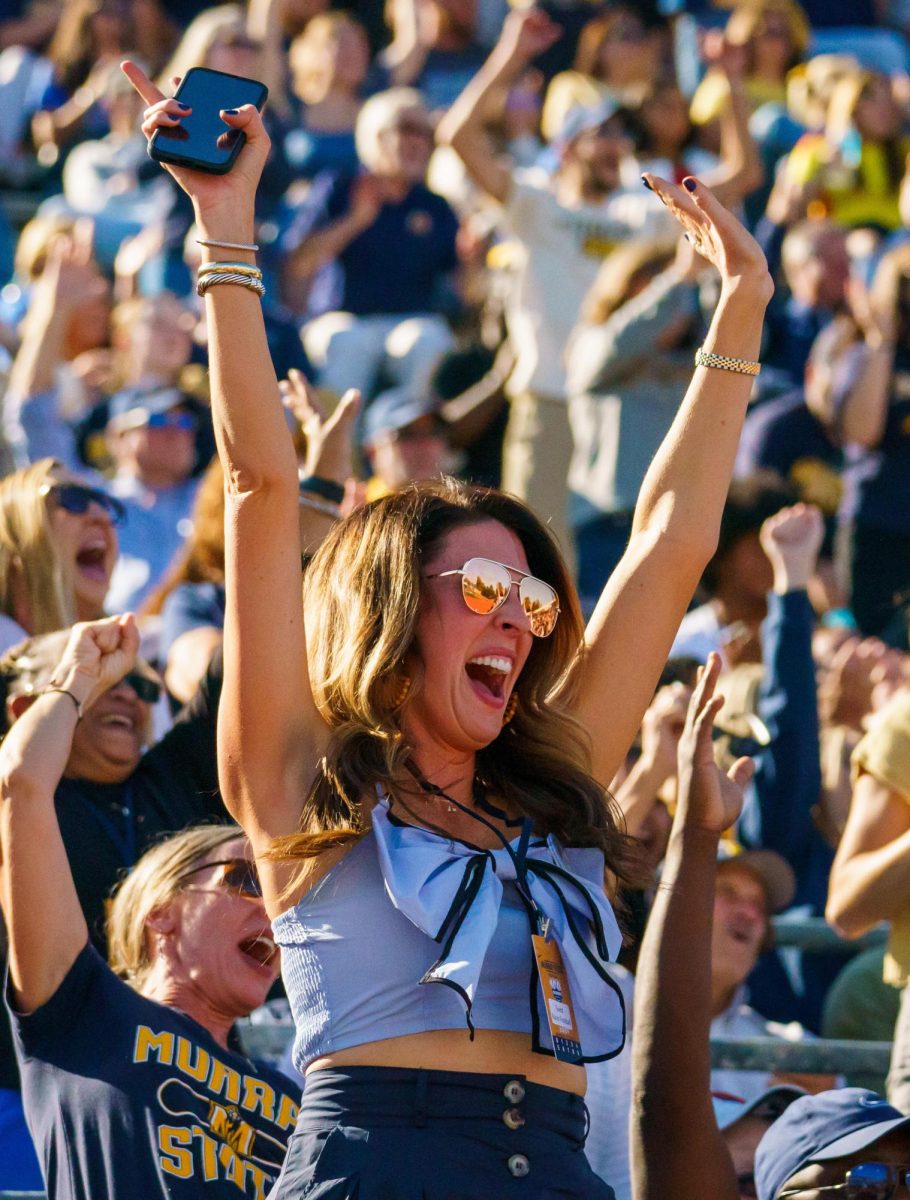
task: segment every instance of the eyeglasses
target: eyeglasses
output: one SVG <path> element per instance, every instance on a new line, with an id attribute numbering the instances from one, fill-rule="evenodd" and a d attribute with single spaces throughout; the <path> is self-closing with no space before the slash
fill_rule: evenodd
<path id="1" fill-rule="evenodd" d="M 197 428 L 197 421 L 190 413 L 169 411 L 159 413 L 149 413 L 144 427 L 151 429 L 171 429 L 186 432 L 194 432 Z"/>
<path id="2" fill-rule="evenodd" d="M 533 635 L 542 638 L 552 634 L 560 611 L 558 595 L 552 586 L 522 570 L 485 558 L 477 557 L 469 560 L 461 568 L 427 576 L 427 578 L 441 578 L 457 575 L 461 576 L 463 599 L 469 610 L 478 615 L 488 615 L 502 606 L 511 592 L 513 574 L 520 575 L 519 598 Z"/>
<path id="3" fill-rule="evenodd" d="M 216 867 L 222 868 L 220 877 L 217 881 L 218 885 L 243 897 L 258 899 L 262 897 L 262 887 L 255 864 L 246 858 L 233 858 L 226 860 L 219 860 L 200 864 L 186 872 L 180 881 L 181 883 L 200 872 Z M 194 890 L 211 890 L 199 888 Z"/>
<path id="4" fill-rule="evenodd" d="M 160 698 L 162 691 L 162 685 L 157 681 L 137 671 L 133 671 L 124 676 L 120 682 L 125 682 L 131 687 L 141 701 L 150 704 L 155 704 Z"/>
<path id="5" fill-rule="evenodd" d="M 61 509 L 75 515 L 84 515 L 92 504 L 96 504 L 104 510 L 113 525 L 123 521 L 126 515 L 126 508 L 120 500 L 99 489 L 73 482 L 74 483 L 45 484 L 40 490 L 40 494 L 51 499 Z"/>
<path id="6" fill-rule="evenodd" d="M 838 1191 L 843 1192 L 847 1200 L 890 1200 L 894 1195 L 898 1186 L 902 1181 L 906 1187 L 910 1181 L 910 1167 L 902 1166 L 898 1167 L 879 1162 L 870 1162 L 860 1164 L 848 1170 L 842 1183 L 837 1184 L 808 1186 L 784 1191 L 779 1194 L 779 1200 L 808 1193 Z"/>

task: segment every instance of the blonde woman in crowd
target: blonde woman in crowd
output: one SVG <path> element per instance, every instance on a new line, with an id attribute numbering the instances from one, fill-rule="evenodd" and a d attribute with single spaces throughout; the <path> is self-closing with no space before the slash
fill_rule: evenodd
<path id="1" fill-rule="evenodd" d="M 101 616 L 118 552 L 115 523 L 123 517 L 122 504 L 108 494 L 79 480 L 53 459 L 45 459 L 5 477 L 0 484 L 0 650 L 4 650 L 29 635 L 39 635 L 63 628 L 78 620 L 92 620 Z"/>

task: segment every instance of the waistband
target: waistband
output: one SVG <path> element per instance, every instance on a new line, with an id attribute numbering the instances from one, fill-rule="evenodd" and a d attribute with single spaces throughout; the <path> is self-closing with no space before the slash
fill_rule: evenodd
<path id="1" fill-rule="evenodd" d="M 378 1127 L 428 1125 L 443 1122 L 469 1123 L 488 1122 L 505 1123 L 508 1128 L 528 1127 L 584 1144 L 589 1124 L 588 1111 L 580 1095 L 528 1081 L 524 1076 L 381 1067 L 353 1067 L 313 1071 L 307 1076 L 297 1127 L 298 1131 L 316 1131 L 339 1123 Z"/>

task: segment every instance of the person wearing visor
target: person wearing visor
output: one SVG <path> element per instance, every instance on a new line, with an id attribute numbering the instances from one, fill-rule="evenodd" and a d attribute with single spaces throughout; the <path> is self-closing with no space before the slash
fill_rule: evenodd
<path id="1" fill-rule="evenodd" d="M 149 847 L 148 811 L 136 811 L 136 858 L 110 906 L 106 922 L 111 966 L 99 954 L 80 887 L 92 846 L 110 833 L 79 803 L 61 803 L 59 780 L 84 773 L 93 758 L 124 770 L 154 682 L 137 658 L 139 635 L 132 615 L 76 626 L 67 636 L 50 679 L 32 696 L 0 747 L 0 899 L 10 947 L 6 1001 L 12 1021 L 28 1124 L 37 1149 L 49 1200 L 87 1200 L 96 1196 L 224 1200 L 265 1195 L 280 1170 L 300 1094 L 283 1075 L 238 1053 L 229 1042 L 233 1023 L 263 1003 L 278 974 L 277 951 L 268 924 L 248 843 L 235 825 L 196 826 Z M 76 859 L 70 831 L 75 814 L 90 830 Z M 201 1170 L 192 1170 L 197 1146 Z"/>
<path id="2" fill-rule="evenodd" d="M 226 804 L 252 841 L 295 1023 L 294 1066 L 307 1076 L 300 1119 L 272 1199 L 486 1200 L 561 1194 L 582 1200 L 612 1200 L 613 1189 L 594 1174 L 585 1156 L 584 1064 L 619 1054 L 626 1034 L 622 996 L 607 968 L 622 943 L 610 898 L 630 873 L 631 849 L 606 794 L 650 703 L 674 633 L 713 548 L 756 363 L 763 313 L 773 291 L 764 257 L 748 233 L 695 178 L 680 186 L 649 176 L 651 186 L 721 274 L 720 301 L 700 364 L 643 485 L 628 549 L 586 629 L 569 572 L 547 527 L 514 496 L 449 480 L 413 486 L 356 509 L 331 528 L 307 565 L 301 590 L 298 462 L 271 362 L 256 290 L 220 283 L 212 266 L 227 247 L 256 273 L 252 247 L 254 196 L 270 145 L 259 115 L 251 105 L 221 118 L 247 135 L 234 169 L 223 177 L 170 168 L 192 200 L 204 241 L 207 319 L 211 333 L 213 415 L 226 483 L 224 685 L 219 712 L 219 777 Z M 145 135 L 181 120 L 178 107 L 129 62 L 123 66 L 146 101 Z"/>
<path id="3" fill-rule="evenodd" d="M 413 481 L 432 480 L 452 469 L 452 460 L 446 423 L 440 413 L 440 403 L 432 394 L 411 395 L 401 389 L 391 389 L 375 400 L 366 410 L 363 416 L 362 445 L 371 469 L 371 477 L 367 485 L 367 499 L 371 500 L 400 489 Z"/>
<path id="4" fill-rule="evenodd" d="M 148 391 L 134 389 L 120 393 L 111 400 L 107 431 L 108 444 L 116 469 L 109 489 L 124 505 L 127 513 L 120 532 L 121 554 L 111 585 L 108 601 L 109 609 L 120 612 L 139 607 L 162 577 L 186 538 L 199 479 L 195 478 L 197 417 L 181 392 L 173 387 Z"/>
<path id="5" fill-rule="evenodd" d="M 793 1102 L 762 1138 L 755 1155 L 755 1181 L 757 1200 L 897 1200 L 910 1196 L 910 1119 L 872 1091 L 850 1087 L 805 1096 Z"/>

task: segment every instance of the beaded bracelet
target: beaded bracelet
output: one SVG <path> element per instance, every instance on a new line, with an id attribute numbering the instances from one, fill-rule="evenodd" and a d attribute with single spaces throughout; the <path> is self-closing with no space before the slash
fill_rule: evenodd
<path id="1" fill-rule="evenodd" d="M 699 348 L 695 355 L 695 366 L 711 367 L 755 377 L 761 372 L 761 364 L 757 362 L 719 355 Z"/>
<path id="2" fill-rule="evenodd" d="M 307 492 L 339 505 L 344 498 L 345 492 L 344 486 L 336 481 L 322 476 L 313 475 L 304 477 L 299 480 L 299 491 Z"/>

